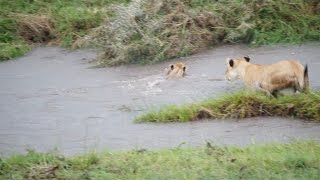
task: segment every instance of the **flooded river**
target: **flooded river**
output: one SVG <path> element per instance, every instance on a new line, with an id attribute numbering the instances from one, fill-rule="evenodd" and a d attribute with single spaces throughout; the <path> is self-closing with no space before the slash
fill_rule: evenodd
<path id="1" fill-rule="evenodd" d="M 66 155 L 71 155 L 86 152 L 92 150 L 121 150 L 145 148 L 149 149 L 175 147 L 182 143 L 186 146 L 198 146 L 209 142 L 228 145 L 246 145 L 252 143 L 287 142 L 293 139 L 313 139 L 320 140 L 320 123 L 304 122 L 299 120 L 276 118 L 255 118 L 243 120 L 206 120 L 198 122 L 163 124 L 133 124 L 134 117 L 153 108 L 157 108 L 167 104 L 179 104 L 192 102 L 234 91 L 242 87 L 242 82 L 228 82 L 224 79 L 225 67 L 225 58 L 234 56 L 249 55 L 252 63 L 271 63 L 283 59 L 297 59 L 308 64 L 311 88 L 320 88 L 320 43 L 311 43 L 299 46 L 249 48 L 245 46 L 223 46 L 184 58 L 177 59 L 154 65 L 142 66 L 133 65 L 110 68 L 90 68 L 93 64 L 87 63 L 95 57 L 95 52 L 86 50 L 71 51 L 54 47 L 42 47 L 36 48 L 26 56 L 13 60 L 0 63 L 0 154 L 7 154 L 24 152 L 27 148 L 45 152 L 55 149 Z M 175 61 L 182 61 L 188 65 L 188 75 L 183 79 L 176 81 L 164 81 L 163 69 Z"/>

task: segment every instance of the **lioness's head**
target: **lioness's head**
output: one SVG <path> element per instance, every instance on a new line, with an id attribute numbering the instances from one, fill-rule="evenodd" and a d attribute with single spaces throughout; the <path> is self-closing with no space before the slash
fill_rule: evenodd
<path id="1" fill-rule="evenodd" d="M 179 62 L 179 63 L 172 64 L 167 68 L 166 69 L 166 78 L 169 79 L 173 79 L 182 78 L 186 73 L 186 65 L 183 63 Z"/>
<path id="2" fill-rule="evenodd" d="M 241 64 L 246 63 L 250 61 L 250 58 L 247 56 L 241 58 L 237 58 L 231 59 L 232 58 L 227 58 L 226 62 L 227 64 L 226 76 L 227 80 L 232 81 L 233 81 L 240 78 L 240 72 L 242 71 L 242 67 Z"/>

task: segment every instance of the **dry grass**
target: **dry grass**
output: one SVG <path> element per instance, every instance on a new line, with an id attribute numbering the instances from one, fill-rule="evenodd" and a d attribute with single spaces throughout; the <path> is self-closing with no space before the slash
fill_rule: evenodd
<path id="1" fill-rule="evenodd" d="M 101 49 L 101 53 L 98 59 L 101 66 L 112 65 L 116 65 L 130 63 L 152 63 L 171 58 L 188 55 L 217 44 L 226 43 L 244 42 L 254 45 L 277 43 L 295 43 L 307 40 L 320 40 L 320 16 L 317 14 L 319 3 L 300 0 L 290 3 L 284 0 L 276 1 L 275 0 L 267 1 L 263 0 L 246 2 L 246 0 L 235 1 L 231 0 L 219 1 L 207 0 L 203 1 L 189 0 L 134 0 L 126 6 L 122 5 L 114 6 L 113 10 L 115 13 L 114 17 L 107 20 L 105 24 L 94 30 L 87 36 L 74 44 L 77 47 L 92 45 Z"/>
<path id="2" fill-rule="evenodd" d="M 141 0 L 136 0 L 131 2 L 128 6 L 115 6 L 114 10 L 116 14 L 115 18 L 106 22 L 106 24 L 96 29 L 88 36 L 75 43 L 79 46 L 90 43 L 102 49 L 102 52 L 99 58 L 101 65 L 116 65 L 128 63 L 140 63 L 155 62 L 174 57 L 190 54 L 214 44 L 216 40 L 223 36 L 223 32 L 218 29 L 212 29 L 212 27 L 221 26 L 221 18 L 208 11 L 194 11 L 190 9 L 179 0 L 162 0 L 158 1 L 154 0 L 149 1 Z"/>
<path id="3" fill-rule="evenodd" d="M 59 167 L 58 165 L 36 165 L 31 167 L 30 167 L 26 176 L 28 180 L 29 179 L 51 179 L 55 177 L 57 175 L 55 174 Z"/>
<path id="4" fill-rule="evenodd" d="M 26 14 L 12 13 L 14 14 L 10 14 L 10 16 L 16 18 L 17 25 L 18 29 L 18 33 L 22 38 L 28 42 L 37 43 L 46 43 L 55 38 L 56 38 L 55 27 L 52 19 L 47 16 L 43 15 L 36 15 Z"/>

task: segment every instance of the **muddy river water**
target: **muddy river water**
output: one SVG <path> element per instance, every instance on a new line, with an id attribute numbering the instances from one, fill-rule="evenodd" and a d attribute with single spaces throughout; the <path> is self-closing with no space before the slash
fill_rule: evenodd
<path id="1" fill-rule="evenodd" d="M 297 59 L 304 63 L 308 63 L 311 88 L 320 88 L 320 43 L 307 43 L 309 44 L 283 47 L 271 47 L 249 48 L 245 46 L 221 46 L 189 57 L 177 59 L 154 65 L 142 66 L 131 65 L 112 68 L 104 68 L 94 69 L 89 62 L 97 53 L 87 50 L 70 51 L 54 47 L 42 47 L 36 48 L 26 56 L 13 60 L 0 63 L 0 154 L 22 153 L 27 149 L 34 149 L 45 152 L 55 149 L 66 155 L 71 155 L 86 152 L 92 150 L 113 150 L 169 148 L 178 147 L 181 143 L 185 146 L 197 146 L 209 142 L 226 145 L 245 145 L 253 143 L 286 142 L 296 139 L 311 139 L 320 140 L 320 123 L 306 122 L 299 120 L 276 118 L 255 118 L 243 120 L 206 120 L 197 122 L 164 124 L 133 124 L 134 117 L 150 109 L 160 107 L 167 104 L 179 104 L 192 102 L 234 91 L 242 87 L 242 82 L 228 82 L 224 79 L 225 65 L 225 58 L 234 56 L 249 55 L 253 63 L 271 63 L 281 59 Z M 177 81 L 164 81 L 163 76 L 163 71 L 166 66 L 175 61 L 184 61 L 188 67 L 188 77 Z"/>

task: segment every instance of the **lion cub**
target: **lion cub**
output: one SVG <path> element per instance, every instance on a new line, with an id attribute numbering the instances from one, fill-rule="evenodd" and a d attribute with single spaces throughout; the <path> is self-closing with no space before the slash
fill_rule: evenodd
<path id="1" fill-rule="evenodd" d="M 167 79 L 178 79 L 184 77 L 186 73 L 186 65 L 183 63 L 179 62 L 174 64 L 169 65 L 169 67 L 165 69 L 166 80 Z"/>
<path id="2" fill-rule="evenodd" d="M 295 93 L 298 89 L 299 92 L 307 92 L 309 84 L 308 74 L 308 70 L 307 65 L 304 66 L 298 62 L 293 60 L 285 60 L 272 64 L 263 65 L 257 64 L 253 64 L 249 63 L 250 59 L 249 57 L 245 57 L 241 58 L 237 58 L 233 59 L 228 58 L 226 61 L 227 64 L 226 77 L 230 82 L 237 79 L 242 79 L 244 82 L 247 88 L 259 89 L 267 93 L 267 95 L 276 97 L 279 90 L 291 88 Z"/>

